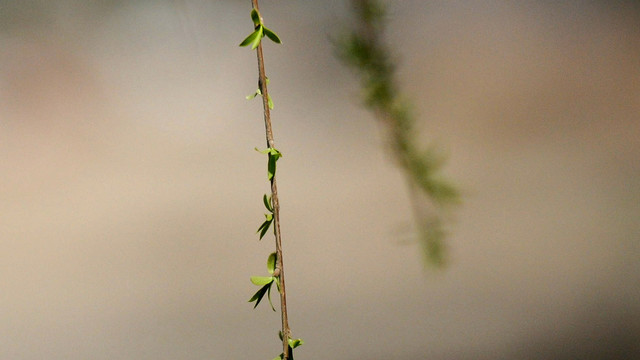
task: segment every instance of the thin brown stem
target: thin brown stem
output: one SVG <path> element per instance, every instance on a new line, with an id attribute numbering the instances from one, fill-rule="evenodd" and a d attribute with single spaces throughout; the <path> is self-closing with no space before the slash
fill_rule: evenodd
<path id="1" fill-rule="evenodd" d="M 280 286 L 280 298 L 281 308 L 283 352 L 283 360 L 289 360 L 289 349 L 288 342 L 291 333 L 288 322 L 284 271 L 279 216 L 280 209 L 277 190 L 276 176 L 274 175 L 271 180 L 271 199 L 273 208 L 275 241 L 277 261 L 276 262 L 276 271 L 278 275 Z M 267 78 L 265 72 L 262 42 L 257 46 L 257 59 L 259 76 L 258 85 L 262 95 L 264 115 L 264 119 L 267 147 L 271 148 L 275 148 L 275 146 L 270 115 L 269 100 L 267 85 Z M 258 0 L 252 0 L 252 7 L 259 11 Z"/>

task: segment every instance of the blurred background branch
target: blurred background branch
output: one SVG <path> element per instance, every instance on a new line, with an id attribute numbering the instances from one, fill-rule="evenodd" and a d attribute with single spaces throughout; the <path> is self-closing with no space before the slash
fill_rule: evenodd
<path id="1" fill-rule="evenodd" d="M 440 173 L 445 162 L 443 155 L 433 146 L 425 148 L 418 139 L 417 119 L 408 100 L 403 96 L 396 79 L 395 72 L 396 65 L 390 49 L 384 43 L 384 32 L 387 22 L 385 4 L 376 0 L 352 0 L 351 4 L 355 20 L 350 31 L 344 34 L 334 42 L 339 58 L 347 65 L 356 71 L 360 78 L 364 104 L 384 127 L 393 157 L 404 172 L 410 193 L 410 199 L 418 235 L 428 262 L 435 265 L 442 266 L 446 260 L 444 240 L 446 233 L 444 224 L 453 205 L 460 204 L 460 191 Z"/>

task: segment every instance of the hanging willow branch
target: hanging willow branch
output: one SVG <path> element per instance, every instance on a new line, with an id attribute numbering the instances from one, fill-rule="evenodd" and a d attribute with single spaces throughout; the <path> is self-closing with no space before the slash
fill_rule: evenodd
<path id="1" fill-rule="evenodd" d="M 265 26 L 259 8 L 257 0 L 252 0 L 251 18 L 254 25 L 254 31 L 241 42 L 240 46 L 251 46 L 251 50 L 256 50 L 258 67 L 258 88 L 254 94 L 246 98 L 250 99 L 260 95 L 262 98 L 267 149 L 259 152 L 268 155 L 267 178 L 270 182 L 271 196 L 264 195 L 263 202 L 268 212 L 265 220 L 258 230 L 261 240 L 272 226 L 275 239 L 275 252 L 269 255 L 267 262 L 267 268 L 271 276 L 263 277 L 257 276 L 251 277 L 252 283 L 261 287 L 248 302 L 256 302 L 254 308 L 258 305 L 266 293 L 273 310 L 270 297 L 272 285 L 275 283 L 280 295 L 281 323 L 281 329 L 279 335 L 282 341 L 283 351 L 278 358 L 285 360 L 293 359 L 293 349 L 303 344 L 302 339 L 292 339 L 288 319 L 281 233 L 280 228 L 280 208 L 276 178 L 276 161 L 283 155 L 276 148 L 273 134 L 270 111 L 273 107 L 273 101 L 269 95 L 267 86 L 268 82 L 265 70 L 263 51 L 261 41 L 265 36 L 274 42 L 280 44 L 281 40 L 275 32 Z"/>
<path id="2" fill-rule="evenodd" d="M 390 51 L 384 44 L 382 39 L 385 25 L 385 8 L 380 2 L 373 0 L 352 0 L 355 18 L 355 22 L 351 30 L 335 42 L 338 57 L 347 65 L 354 69 L 360 77 L 365 106 L 374 113 L 377 120 L 385 127 L 395 160 L 404 171 L 408 183 L 415 220 L 425 252 L 431 263 L 441 266 L 445 261 L 444 242 L 445 232 L 443 226 L 445 212 L 453 205 L 459 203 L 459 191 L 441 176 L 440 171 L 444 163 L 443 157 L 432 147 L 422 149 L 416 137 L 416 119 L 410 110 L 408 102 L 402 98 L 395 77 L 395 65 L 390 55 Z M 426 197 L 430 200 L 433 210 L 429 210 L 420 197 Z"/>

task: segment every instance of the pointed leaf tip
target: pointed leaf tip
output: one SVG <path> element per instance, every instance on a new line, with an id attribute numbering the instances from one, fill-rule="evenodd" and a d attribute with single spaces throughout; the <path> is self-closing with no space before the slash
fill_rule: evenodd
<path id="1" fill-rule="evenodd" d="M 267 217 L 267 218 L 262 224 L 257 231 L 257 232 L 261 233 L 260 234 L 259 240 L 261 240 L 264 236 L 270 227 L 273 221 L 273 218 L 271 214 L 264 214 L 267 215 L 271 215 L 271 218 Z"/>
<path id="2" fill-rule="evenodd" d="M 262 35 L 262 31 L 255 30 L 254 32 L 253 32 L 242 41 L 239 45 L 241 47 L 248 46 L 248 45 L 253 43 L 257 40 L 258 44 Z M 252 49 L 254 49 L 253 46 Z"/>
<path id="3" fill-rule="evenodd" d="M 274 306 L 273 305 L 270 294 L 271 290 L 271 283 L 267 285 L 264 286 L 268 286 L 267 292 L 267 296 L 272 309 L 274 312 L 276 311 Z"/>
<path id="4" fill-rule="evenodd" d="M 278 35 L 271 30 L 265 27 L 264 28 L 264 34 L 275 43 L 280 44 L 282 43 Z"/>
<path id="5" fill-rule="evenodd" d="M 254 308 L 255 309 L 261 301 L 264 296 L 267 292 L 271 285 L 267 284 L 258 290 L 248 302 L 252 302 L 256 301 Z"/>

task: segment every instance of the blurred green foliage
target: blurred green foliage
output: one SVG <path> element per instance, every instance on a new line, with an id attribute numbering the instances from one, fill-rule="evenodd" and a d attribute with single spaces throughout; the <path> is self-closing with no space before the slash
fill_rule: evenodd
<path id="1" fill-rule="evenodd" d="M 423 148 L 417 138 L 416 117 L 412 112 L 409 102 L 403 98 L 395 80 L 395 64 L 382 39 L 386 20 L 385 6 L 376 0 L 352 0 L 355 18 L 352 28 L 335 41 L 338 57 L 347 65 L 354 69 L 360 77 L 364 104 L 386 128 L 394 157 L 405 173 L 411 190 L 411 198 L 421 242 L 429 263 L 442 266 L 446 258 L 444 242 L 445 235 L 444 216 L 450 207 L 460 202 L 459 190 L 440 174 L 446 159 L 433 147 Z M 431 201 L 433 210 L 428 211 L 420 203 L 420 194 L 424 195 Z"/>

